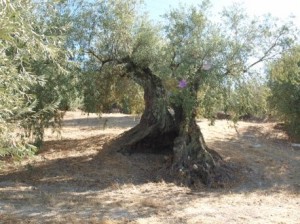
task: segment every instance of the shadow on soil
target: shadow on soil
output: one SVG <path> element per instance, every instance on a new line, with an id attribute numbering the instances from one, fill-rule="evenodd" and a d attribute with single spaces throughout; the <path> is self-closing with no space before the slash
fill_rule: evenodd
<path id="1" fill-rule="evenodd" d="M 3 175 L 0 174 L 0 214 L 1 218 L 1 207 L 5 205 L 9 205 L 13 207 L 13 217 L 26 217 L 22 222 L 18 219 L 12 219 L 12 223 L 22 223 L 27 221 L 43 220 L 43 223 L 52 223 L 55 216 L 59 215 L 70 214 L 76 209 L 75 214 L 71 217 L 81 217 L 78 223 L 82 223 L 84 216 L 90 217 L 89 210 L 93 211 L 96 209 L 101 219 L 105 218 L 105 214 L 117 219 L 124 217 L 129 217 L 133 219 L 140 217 L 150 217 L 153 212 L 153 205 L 143 204 L 143 201 L 139 202 L 139 213 L 132 213 L 130 207 L 122 208 L 120 200 L 124 196 L 110 196 L 110 192 L 116 191 L 125 184 L 135 186 L 157 181 L 155 174 L 163 163 L 163 155 L 137 154 L 128 157 L 116 152 L 118 148 L 115 141 L 111 140 L 111 138 L 104 135 L 80 140 L 47 141 L 39 155 L 45 158 L 45 161 L 28 164 L 21 170 L 16 172 Z M 55 153 L 52 149 L 56 149 L 62 153 L 67 153 L 69 149 L 75 151 L 74 156 L 55 159 L 47 159 L 47 155 Z M 88 150 L 91 148 L 100 150 L 96 155 L 84 155 L 79 153 L 83 150 Z M 60 211 L 56 215 L 52 211 Z M 10 220 L 9 217 L 4 219 L 1 220 Z M 79 156 L 75 156 L 78 150 Z"/>
<path id="2" fill-rule="evenodd" d="M 255 127 L 251 126 L 239 134 L 237 139 L 230 138 L 224 141 L 215 141 L 210 144 L 210 146 L 220 153 L 225 160 L 230 161 L 234 164 L 239 164 L 240 172 L 237 174 L 241 180 L 239 184 L 234 187 L 231 191 L 245 193 L 259 191 L 264 191 L 268 192 L 272 189 L 283 189 L 288 190 L 294 193 L 300 193 L 300 173 L 298 172 L 300 169 L 300 150 L 293 149 L 288 141 L 281 138 L 277 138 L 276 135 L 264 132 L 262 127 Z"/>
<path id="3" fill-rule="evenodd" d="M 160 181 L 157 177 L 157 173 L 166 163 L 164 155 L 156 154 L 133 154 L 130 156 L 126 156 L 117 152 L 119 148 L 118 141 L 110 138 L 105 135 L 101 135 L 81 140 L 73 140 L 47 141 L 39 154 L 44 158 L 44 161 L 32 163 L 27 165 L 20 171 L 3 175 L 0 175 L 0 188 L 3 182 L 27 183 L 36 186 L 51 187 L 53 185 L 60 189 L 66 189 L 70 188 L 70 191 L 75 191 L 98 190 L 107 188 L 115 184 L 132 184 L 136 185 L 151 182 Z M 259 134 L 259 130 L 251 128 L 245 132 L 240 134 L 239 138 L 235 140 L 215 141 L 209 145 L 220 153 L 226 161 L 239 169 L 238 175 L 243 180 L 232 189 L 247 191 L 266 190 L 275 186 L 280 186 L 287 185 L 289 182 L 297 184 L 298 176 L 293 182 L 294 171 L 300 170 L 300 151 L 293 150 L 289 148 L 287 142 L 274 140 L 266 140 L 266 137 Z M 79 155 L 77 156 L 53 159 L 47 159 L 47 154 L 55 153 L 55 149 L 60 152 L 72 150 Z M 97 155 L 86 155 L 82 152 L 90 148 L 93 148 L 99 151 Z"/>
<path id="4" fill-rule="evenodd" d="M 29 164 L 25 166 L 23 170 L 5 175 L 0 175 L 0 186 L 3 181 L 12 181 L 18 183 L 26 183 L 38 186 L 50 187 L 54 185 L 61 189 L 70 187 L 72 191 L 100 190 L 111 186 L 116 183 L 121 184 L 129 183 L 136 184 L 142 184 L 150 181 L 154 181 L 154 172 L 159 168 L 158 165 L 163 163 L 163 157 L 159 155 L 141 154 L 135 154 L 129 157 L 116 152 L 117 146 L 106 136 L 97 136 L 81 140 L 71 140 L 53 141 L 45 142 L 45 145 L 39 155 L 44 156 L 44 161 Z M 71 150 L 78 151 L 79 155 L 70 157 L 53 159 L 47 160 L 47 154 L 54 153 L 53 148 L 57 149 L 61 152 Z M 80 151 L 89 149 L 89 147 L 98 148 L 100 152 L 96 155 L 80 155 Z M 104 142 L 109 141 L 108 144 Z"/>
<path id="5" fill-rule="evenodd" d="M 129 156 L 125 156 L 117 152 L 119 145 L 118 141 L 106 135 L 101 135 L 80 140 L 47 141 L 39 155 L 45 160 L 26 165 L 19 171 L 0 175 L 0 198 L 4 201 L 13 203 L 16 209 L 29 201 L 28 197 L 35 197 L 32 209 L 38 209 L 40 203 L 51 203 L 51 197 L 46 195 L 59 194 L 72 195 L 72 201 L 79 204 L 85 200 L 91 200 L 94 191 L 108 191 L 124 184 L 140 185 L 161 180 L 157 178 L 157 173 L 165 164 L 164 155 L 155 154 L 133 154 Z M 269 191 L 275 187 L 285 188 L 296 193 L 300 192 L 299 174 L 300 166 L 300 152 L 290 149 L 287 142 L 271 139 L 261 134 L 260 129 L 249 128 L 234 140 L 214 141 L 209 145 L 220 153 L 226 161 L 240 170 L 236 174 L 240 180 L 235 186 L 229 189 L 211 189 L 203 188 L 191 192 L 216 192 L 216 198 L 219 194 L 236 193 L 249 193 L 257 191 Z M 62 158 L 52 159 L 47 158 L 49 154 L 68 152 L 70 150 L 75 153 Z M 98 154 L 85 154 L 84 150 L 97 149 Z M 85 193 L 85 196 L 76 196 L 76 193 Z M 17 188 L 23 186 L 26 188 Z"/>

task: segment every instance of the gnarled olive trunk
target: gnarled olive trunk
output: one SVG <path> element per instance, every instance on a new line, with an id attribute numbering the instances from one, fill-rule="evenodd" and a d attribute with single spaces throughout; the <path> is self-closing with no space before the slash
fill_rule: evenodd
<path id="1" fill-rule="evenodd" d="M 124 133 L 124 134 L 121 138 L 125 140 L 126 143 L 121 147 L 121 151 L 129 153 L 142 152 L 163 153 L 168 151 L 172 151 L 174 140 L 178 134 L 178 130 L 174 119 L 168 109 L 166 92 L 161 79 L 153 74 L 149 68 L 139 68 L 132 62 L 127 64 L 127 71 L 131 74 L 131 78 L 144 89 L 144 96 L 145 108 L 139 124 L 132 129 Z"/>
<path id="2" fill-rule="evenodd" d="M 139 68 L 132 63 L 128 63 L 127 69 L 131 74 L 131 78 L 144 88 L 145 109 L 139 124 L 132 129 L 126 132 L 121 136 L 122 142 L 126 142 L 121 147 L 121 151 L 129 153 L 142 152 L 162 153 L 167 151 L 173 153 L 172 165 L 167 168 L 169 174 L 182 184 L 192 185 L 201 182 L 209 186 L 218 185 L 228 176 L 221 167 L 222 159 L 215 151 L 209 149 L 206 145 L 202 134 L 199 127 L 196 122 L 196 109 L 188 114 L 183 109 L 183 105 L 173 106 L 175 114 L 172 116 L 169 111 L 166 93 L 161 79 L 153 74 L 149 68 Z"/>
<path id="3" fill-rule="evenodd" d="M 196 122 L 196 111 L 192 111 L 192 112 L 188 114 L 183 110 L 182 106 L 177 106 L 175 109 L 176 120 L 176 124 L 178 124 L 179 130 L 179 135 L 175 138 L 174 143 L 173 152 L 174 150 L 174 158 L 172 166 L 172 171 L 174 175 L 178 177 L 179 181 L 188 185 L 193 185 L 200 181 L 201 182 L 207 185 L 212 186 L 222 182 L 223 176 L 219 173 L 222 160 L 220 155 L 214 151 L 209 149 L 206 144 L 202 133 L 199 127 Z"/>

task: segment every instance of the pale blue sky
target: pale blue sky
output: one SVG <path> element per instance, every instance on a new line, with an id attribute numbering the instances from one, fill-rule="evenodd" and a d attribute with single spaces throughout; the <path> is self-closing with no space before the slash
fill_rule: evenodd
<path id="1" fill-rule="evenodd" d="M 243 3 L 245 7 L 250 15 L 260 15 L 270 13 L 275 16 L 284 19 L 288 17 L 292 14 L 297 17 L 294 20 L 296 24 L 300 27 L 300 0 L 211 0 L 215 12 L 219 12 L 226 6 L 231 5 L 235 3 Z M 155 20 L 158 20 L 160 15 L 164 14 L 168 9 L 176 7 L 181 3 L 189 5 L 195 5 L 199 4 L 202 0 L 144 0 L 146 6 L 146 10 L 149 11 L 150 17 Z"/>

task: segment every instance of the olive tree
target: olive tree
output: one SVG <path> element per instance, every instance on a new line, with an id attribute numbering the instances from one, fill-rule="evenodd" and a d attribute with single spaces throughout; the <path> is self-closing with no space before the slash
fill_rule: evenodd
<path id="1" fill-rule="evenodd" d="M 61 89 L 63 89 L 61 81 L 67 72 L 66 67 L 67 55 L 63 47 L 62 29 L 52 23 L 50 15 L 54 15 L 51 9 L 54 3 L 50 2 L 40 4 L 36 4 L 32 1 L 28 0 L 24 1 L 8 1 L 5 0 L 0 2 L 0 67 L 0 155 L 15 154 L 13 155 L 21 156 L 32 153 L 35 148 L 31 144 L 34 140 L 41 141 L 43 137 L 44 128 L 50 124 L 55 124 L 59 114 L 58 107 L 62 98 Z M 48 7 L 47 16 L 41 9 L 42 6 Z"/>
<path id="2" fill-rule="evenodd" d="M 82 32 L 77 42 L 85 56 L 86 61 L 92 60 L 98 71 L 102 72 L 109 68 L 119 70 L 115 74 L 121 78 L 126 77 L 131 79 L 143 88 L 145 108 L 139 124 L 125 133 L 120 138 L 120 151 L 130 153 L 146 151 L 151 152 L 158 152 L 169 151 L 174 155 L 172 164 L 166 171 L 182 183 L 193 184 L 201 181 L 208 185 L 213 186 L 231 179 L 230 171 L 219 154 L 208 148 L 196 120 L 197 109 L 200 104 L 199 91 L 206 86 L 212 84 L 219 88 L 230 88 L 248 75 L 255 74 L 253 68 L 262 62 L 274 59 L 291 44 L 293 39 L 287 26 L 276 26 L 269 17 L 262 20 L 251 19 L 239 8 L 234 7 L 224 11 L 221 18 L 221 22 L 215 22 L 210 19 L 210 3 L 204 0 L 200 6 L 173 10 L 166 14 L 166 24 L 163 28 L 153 25 L 147 18 L 138 14 L 139 5 L 137 1 L 126 1 L 118 0 L 92 3 L 86 3 L 84 10 L 78 14 L 79 18 L 86 18 L 86 22 L 78 23 L 78 32 Z"/>
<path id="3" fill-rule="evenodd" d="M 273 113 L 278 117 L 285 122 L 290 130 L 292 136 L 299 139 L 300 137 L 300 130 L 299 126 L 300 116 L 300 47 L 296 46 L 270 65 L 269 74 L 269 86 L 271 90 L 271 94 L 269 98 L 269 102 Z"/>

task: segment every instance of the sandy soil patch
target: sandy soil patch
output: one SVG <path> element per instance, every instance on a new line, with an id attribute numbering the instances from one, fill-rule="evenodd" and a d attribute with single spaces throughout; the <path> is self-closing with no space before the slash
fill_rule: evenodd
<path id="1" fill-rule="evenodd" d="M 224 120 L 216 122 L 215 126 L 210 126 L 208 121 L 204 120 L 199 123 L 208 145 L 219 152 L 227 161 L 240 167 L 239 173 L 241 177 L 241 181 L 233 187 L 224 189 L 202 189 L 194 190 L 159 179 L 156 174 L 164 163 L 163 155 L 135 154 L 128 157 L 117 152 L 118 145 L 113 144 L 113 138 L 137 124 L 139 120 L 137 117 L 120 114 L 103 114 L 100 119 L 96 114 L 85 115 L 80 112 L 67 112 L 61 135 L 53 134 L 51 130 L 47 130 L 46 141 L 39 154 L 32 158 L 19 162 L 6 161 L 0 172 L 0 223 L 100 223 L 104 224 L 131 223 L 149 224 L 168 223 L 207 224 L 212 223 L 282 223 L 300 223 L 300 150 L 292 147 L 284 133 L 275 128 L 276 123 L 260 123 L 240 122 L 235 129 L 231 123 Z"/>

